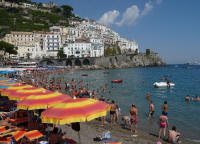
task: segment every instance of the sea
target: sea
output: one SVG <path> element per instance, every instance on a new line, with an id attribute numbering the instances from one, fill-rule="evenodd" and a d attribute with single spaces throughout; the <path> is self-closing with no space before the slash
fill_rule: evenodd
<path id="1" fill-rule="evenodd" d="M 135 104 L 138 109 L 139 113 L 139 121 L 138 125 L 139 129 L 147 132 L 153 135 L 158 135 L 158 119 L 162 112 L 162 108 L 164 101 L 167 101 L 169 106 L 168 114 L 169 122 L 169 130 L 172 126 L 176 126 L 178 131 L 181 133 L 181 137 L 188 141 L 200 143 L 200 101 L 196 101 L 186 102 L 185 98 L 187 94 L 191 97 L 200 96 L 200 65 L 185 65 L 168 65 L 164 67 L 156 67 L 134 68 L 121 69 L 101 70 L 83 70 L 70 72 L 70 74 L 66 76 L 57 75 L 57 77 L 63 77 L 63 80 L 71 80 L 73 77 L 76 81 L 83 80 L 84 84 L 88 83 L 91 90 L 99 91 L 99 97 L 102 96 L 114 100 L 119 107 L 121 111 L 121 115 L 128 115 L 131 104 Z M 164 78 L 169 80 L 176 85 L 173 87 L 155 88 L 153 85 L 154 82 L 160 82 Z M 153 103 L 155 107 L 155 112 L 153 117 L 149 121 L 148 118 L 149 104 L 146 98 L 147 93 L 150 93 Z M 123 79 L 123 83 L 111 83 L 111 81 L 118 79 Z M 102 89 L 106 84 L 108 88 L 107 92 L 103 93 Z M 80 76 L 83 74 L 88 74 L 88 76 Z M 104 72 L 109 72 L 109 74 L 104 74 Z"/>

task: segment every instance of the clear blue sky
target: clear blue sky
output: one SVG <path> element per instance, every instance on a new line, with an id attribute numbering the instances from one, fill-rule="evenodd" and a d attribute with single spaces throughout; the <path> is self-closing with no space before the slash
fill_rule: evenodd
<path id="1" fill-rule="evenodd" d="M 66 4 L 74 7 L 74 13 L 78 15 L 83 18 L 89 18 L 100 22 L 108 25 L 112 29 L 120 34 L 120 36 L 130 39 L 134 39 L 138 42 L 140 51 L 144 52 L 146 48 L 149 48 L 156 52 L 158 52 L 165 62 L 170 63 L 183 63 L 191 61 L 196 61 L 200 62 L 200 0 L 122 0 L 57 0 L 51 0 L 60 5 Z M 35 0 L 33 1 L 46 3 L 50 0 Z"/>

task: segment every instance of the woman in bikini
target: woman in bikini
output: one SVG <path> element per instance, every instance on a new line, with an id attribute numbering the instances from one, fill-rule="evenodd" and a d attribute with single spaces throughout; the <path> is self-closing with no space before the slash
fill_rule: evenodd
<path id="1" fill-rule="evenodd" d="M 164 111 L 163 111 L 161 116 L 159 117 L 159 121 L 158 122 L 160 127 L 159 132 L 159 139 L 161 136 L 162 129 L 163 131 L 163 135 L 165 138 L 166 131 L 166 127 L 168 127 L 168 117 L 166 116 Z"/>
<path id="2" fill-rule="evenodd" d="M 131 131 L 132 134 L 133 130 L 133 126 L 134 128 L 134 133 L 137 133 L 137 129 L 138 117 L 138 110 L 134 104 L 132 104 L 132 106 L 129 111 L 130 117 Z"/>

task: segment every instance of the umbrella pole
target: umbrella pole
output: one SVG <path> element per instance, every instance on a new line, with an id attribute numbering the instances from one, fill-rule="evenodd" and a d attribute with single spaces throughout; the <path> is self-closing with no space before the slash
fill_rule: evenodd
<path id="1" fill-rule="evenodd" d="M 81 140 L 80 133 L 78 130 L 78 134 L 79 144 L 81 144 Z"/>

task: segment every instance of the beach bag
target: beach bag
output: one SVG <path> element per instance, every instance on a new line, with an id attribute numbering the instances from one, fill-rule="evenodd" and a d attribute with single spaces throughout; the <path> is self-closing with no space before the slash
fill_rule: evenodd
<path id="1" fill-rule="evenodd" d="M 80 123 L 78 122 L 74 123 L 71 124 L 73 130 L 77 131 L 78 133 L 80 130 Z"/>

